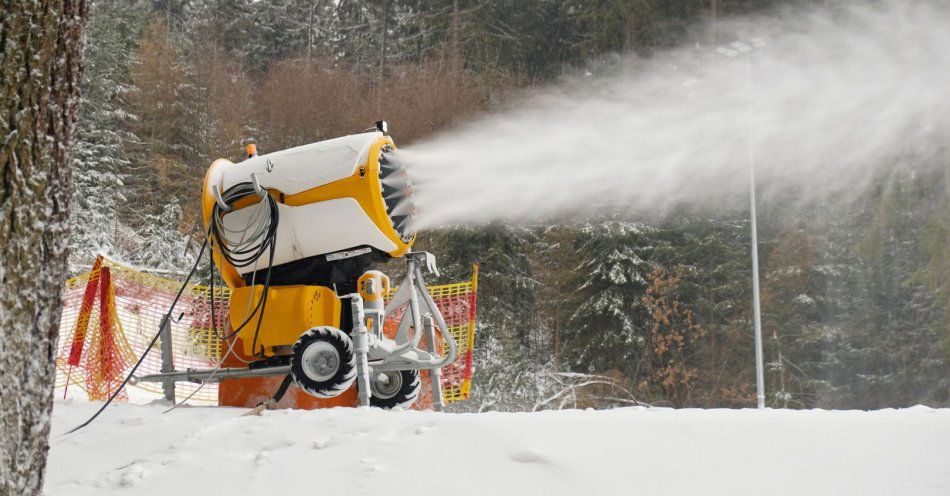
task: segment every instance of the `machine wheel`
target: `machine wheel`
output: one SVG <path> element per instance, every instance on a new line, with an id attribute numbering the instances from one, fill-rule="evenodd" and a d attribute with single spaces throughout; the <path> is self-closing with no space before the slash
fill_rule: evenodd
<path id="1" fill-rule="evenodd" d="M 318 326 L 304 333 L 293 346 L 293 354 L 291 360 L 291 375 L 299 387 L 310 395 L 320 398 L 331 398 L 337 396 L 349 388 L 356 378 L 356 365 L 352 342 L 349 336 L 337 328 L 326 326 Z"/>
<path id="2" fill-rule="evenodd" d="M 420 384 L 419 372 L 415 370 L 406 370 L 402 371 L 391 371 L 375 373 L 370 382 L 371 395 L 370 404 L 375 407 L 386 409 L 391 409 L 397 407 L 408 409 L 417 398 L 420 390 Z"/>

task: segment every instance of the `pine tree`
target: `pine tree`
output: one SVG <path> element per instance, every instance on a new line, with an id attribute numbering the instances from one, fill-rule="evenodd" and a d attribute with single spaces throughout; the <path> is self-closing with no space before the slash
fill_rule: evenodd
<path id="1" fill-rule="evenodd" d="M 345 60 L 362 73 L 377 74 L 371 69 L 379 67 L 379 42 L 377 38 L 381 24 L 379 14 L 380 9 L 376 8 L 370 0 L 340 0 L 334 13 L 334 26 L 333 35 L 330 42 L 334 48 L 334 53 L 338 59 Z"/>
<path id="2" fill-rule="evenodd" d="M 949 401 L 948 362 L 940 344 L 937 324 L 943 315 L 940 306 L 924 282 L 914 277 L 917 268 L 926 264 L 929 256 L 924 240 L 927 223 L 941 208 L 941 203 L 933 200 L 943 194 L 942 172 L 915 165 L 916 157 L 911 154 L 902 159 L 888 174 L 878 195 L 868 201 L 857 217 L 832 235 L 839 239 L 837 251 L 828 254 L 849 258 L 852 269 L 833 279 L 833 296 L 837 306 L 823 359 L 827 384 L 820 399 L 821 406 L 872 408 L 891 406 L 909 406 L 919 403 L 945 405 Z"/>
<path id="3" fill-rule="evenodd" d="M 246 59 L 254 24 L 253 14 L 254 9 L 252 0 L 189 0 L 183 9 L 185 16 L 185 35 L 196 45 L 209 44 L 220 48 L 242 61 Z"/>
<path id="4" fill-rule="evenodd" d="M 125 100 L 132 88 L 129 70 L 133 53 L 148 14 L 147 6 L 141 2 L 118 0 L 98 0 L 90 6 L 84 76 L 81 81 L 82 97 L 75 155 L 73 204 L 70 214 L 70 273 L 87 269 L 97 254 L 110 254 L 124 258 L 130 254 L 123 245 L 120 233 L 127 235 L 128 229 L 119 215 L 127 209 L 125 192 L 132 163 L 125 147 L 125 143 L 138 141 L 129 129 L 136 117 L 128 112 Z"/>
<path id="5" fill-rule="evenodd" d="M 576 250 L 577 270 L 580 279 L 576 289 L 578 301 L 564 336 L 564 364 L 572 370 L 580 372 L 603 372 L 616 369 L 631 377 L 636 376 L 639 363 L 643 357 L 647 340 L 647 330 L 643 298 L 647 283 L 645 276 L 653 269 L 648 260 L 650 246 L 645 241 L 645 233 L 649 230 L 645 225 L 618 220 L 611 220 L 600 224 L 592 224 L 584 228 Z"/>
<path id="6" fill-rule="evenodd" d="M 141 255 L 135 260 L 146 267 L 169 270 L 180 270 L 193 264 L 193 260 L 188 259 L 189 238 L 180 233 L 179 229 L 182 219 L 182 209 L 177 203 L 167 203 L 159 214 L 150 214 L 145 217 L 145 222 L 139 232 L 142 239 L 140 251 Z"/>
<path id="7" fill-rule="evenodd" d="M 822 316 L 826 314 L 828 303 L 825 290 L 828 283 L 824 272 L 818 265 L 816 236 L 810 229 L 793 227 L 784 231 L 771 243 L 772 247 L 762 267 L 762 317 L 767 389 L 767 405 L 775 407 L 806 407 L 814 404 L 816 388 L 822 385 L 821 351 L 824 343 Z"/>
<path id="8" fill-rule="evenodd" d="M 534 292 L 536 284 L 531 271 L 530 246 L 537 238 L 530 228 L 496 222 L 481 228 L 459 227 L 429 238 L 429 243 L 443 261 L 451 261 L 451 265 L 445 264 L 445 277 L 450 280 L 467 277 L 472 263 L 479 263 L 479 316 L 492 324 L 490 332 L 505 345 L 517 346 L 522 350 L 531 344 L 531 336 L 537 327 L 538 315 Z"/>
<path id="9" fill-rule="evenodd" d="M 324 39 L 332 14 L 333 5 L 327 0 L 277 0 L 266 2 L 253 3 L 253 22 L 247 47 L 249 67 L 260 71 L 273 62 L 295 57 L 307 58 L 314 51 L 322 52 Z"/>

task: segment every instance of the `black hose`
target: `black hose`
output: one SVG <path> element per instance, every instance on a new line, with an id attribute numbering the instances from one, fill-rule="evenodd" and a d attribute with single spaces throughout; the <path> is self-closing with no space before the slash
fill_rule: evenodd
<path id="1" fill-rule="evenodd" d="M 229 339 L 237 334 L 250 322 L 254 315 L 258 315 L 257 323 L 252 341 L 251 349 L 255 351 L 266 306 L 267 299 L 269 292 L 271 275 L 276 246 L 277 229 L 279 222 L 279 213 L 276 200 L 270 195 L 265 193 L 260 201 L 267 201 L 270 216 L 266 231 L 258 239 L 256 243 L 249 243 L 246 249 L 232 249 L 222 234 L 223 211 L 217 203 L 213 206 L 211 218 L 211 229 L 212 235 L 223 257 L 233 266 L 237 268 L 247 267 L 255 264 L 261 257 L 265 250 L 269 250 L 269 261 L 263 287 L 262 296 L 254 310 L 240 326 L 223 338 Z M 222 200 L 229 206 L 233 206 L 235 202 L 250 195 L 259 193 L 249 181 L 231 186 L 222 195 Z M 260 356 L 256 351 L 253 356 Z M 217 330 L 213 329 L 216 335 Z"/>

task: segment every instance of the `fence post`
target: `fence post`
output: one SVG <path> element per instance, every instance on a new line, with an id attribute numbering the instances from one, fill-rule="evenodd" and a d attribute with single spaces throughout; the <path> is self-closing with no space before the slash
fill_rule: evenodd
<path id="1" fill-rule="evenodd" d="M 171 315 L 169 314 L 163 321 L 163 326 L 160 331 L 161 356 L 162 360 L 161 373 L 175 372 L 172 347 L 171 328 Z M 175 380 L 164 380 L 162 386 L 165 400 L 175 403 L 176 399 L 175 388 Z"/>

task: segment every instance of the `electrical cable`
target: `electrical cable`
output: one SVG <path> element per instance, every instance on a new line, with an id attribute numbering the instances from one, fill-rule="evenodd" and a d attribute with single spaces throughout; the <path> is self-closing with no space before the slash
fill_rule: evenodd
<path id="1" fill-rule="evenodd" d="M 186 397 L 162 412 L 164 414 L 172 411 L 189 401 L 193 397 L 208 383 L 213 379 L 224 363 L 225 359 L 230 355 L 247 365 L 254 361 L 247 361 L 233 351 L 238 340 L 234 339 L 230 341 L 227 350 L 215 366 L 210 375 L 196 388 Z M 209 286 L 211 298 L 210 314 L 211 318 L 211 329 L 213 334 L 224 342 L 225 338 L 218 334 L 216 323 L 214 289 L 214 248 L 212 243 L 212 248 L 209 252 L 209 269 L 210 273 Z M 244 323 L 234 332 L 228 336 L 232 336 L 238 332 L 243 328 L 253 315 L 253 312 L 249 317 L 248 312 L 250 309 L 250 299 L 244 317 L 247 317 Z M 251 275 L 251 286 L 253 286 L 255 281 L 256 273 Z M 259 308 L 260 304 L 254 309 Z"/>
<path id="2" fill-rule="evenodd" d="M 98 417 L 114 400 L 127 384 L 135 372 L 142 363 L 159 338 L 165 326 L 170 324 L 171 316 L 179 300 L 195 272 L 208 245 L 208 237 L 206 236 L 198 255 L 195 263 L 191 269 L 173 301 L 168 311 L 163 318 L 158 330 L 146 348 L 130 371 L 126 376 L 121 384 L 110 396 L 97 412 L 84 422 L 70 430 L 63 435 L 71 434 L 88 425 Z"/>
<path id="3" fill-rule="evenodd" d="M 212 242 L 212 248 L 209 252 L 209 272 L 211 275 L 209 282 L 210 290 L 212 297 L 211 314 L 212 334 L 221 341 L 225 341 L 235 334 L 235 331 L 226 336 L 219 333 L 216 324 L 215 308 L 214 301 L 215 285 L 214 283 L 215 279 L 214 274 L 215 270 L 214 257 L 214 246 Z M 245 324 L 249 321 L 249 317 L 254 314 L 259 306 L 256 306 L 252 312 L 251 306 L 252 300 L 248 299 L 247 305 L 241 318 L 245 320 Z M 233 354 L 234 358 L 246 364 L 254 363 L 252 361 L 246 360 L 237 354 Z M 237 341 L 234 340 L 226 353 L 222 357 L 221 361 L 222 363 L 233 350 L 233 343 Z M 257 273 L 253 273 L 251 277 L 250 286 L 254 286 Z M 238 327 L 238 332 L 243 326 L 243 325 Z"/>
<path id="4" fill-rule="evenodd" d="M 217 332 L 216 326 L 213 326 L 213 331 L 215 336 L 222 341 L 227 340 L 237 334 L 246 326 L 261 307 L 263 299 L 259 300 L 252 310 L 251 305 L 253 299 L 249 298 L 247 306 L 242 317 L 245 321 L 230 333 L 226 335 L 222 335 Z M 214 254 L 214 244 L 212 241 L 212 248 L 209 259 L 209 270 L 212 275 L 209 285 L 213 295 L 214 287 L 214 262 L 213 258 Z M 256 281 L 257 271 L 253 271 L 251 275 L 250 286 L 254 286 Z M 252 363 L 242 359 L 237 355 L 233 355 L 244 363 Z M 212 320 L 214 320 L 214 307 L 212 304 Z M 223 252 L 219 255 L 223 260 Z M 241 231 L 232 231 L 236 233 Z"/>
<path id="5" fill-rule="evenodd" d="M 237 341 L 236 339 L 230 342 L 228 349 L 216 365 L 209 376 L 185 398 L 177 402 L 167 409 L 162 412 L 164 414 L 172 411 L 189 401 L 195 395 L 208 383 L 212 380 L 220 369 L 228 355 L 232 354 Z M 212 330 L 216 333 L 216 325 L 214 322 L 214 317 L 212 316 Z M 233 356 L 245 363 L 252 363 L 242 359 L 236 354 Z M 213 313 L 214 300 L 212 296 L 212 315 Z"/>
<path id="6" fill-rule="evenodd" d="M 161 322 L 159 329 L 122 383 L 99 410 L 83 423 L 63 435 L 68 435 L 90 424 L 110 405 L 133 376 L 159 338 L 165 325 L 169 324 L 173 311 L 185 289 L 196 271 L 210 240 L 217 241 L 220 253 L 230 264 L 237 268 L 255 265 L 265 251 L 269 249 L 269 259 L 262 296 L 252 312 L 238 328 L 222 338 L 226 340 L 238 334 L 252 319 L 260 309 L 251 349 L 255 349 L 265 310 L 276 244 L 276 238 L 279 215 L 276 201 L 271 195 L 264 193 L 260 203 L 266 203 L 270 214 L 266 225 L 263 209 L 258 212 L 254 212 L 243 230 L 229 230 L 224 226 L 222 209 L 216 202 L 212 208 L 211 223 L 195 262 L 167 312 Z M 252 183 L 244 182 L 227 189 L 222 197 L 228 206 L 249 195 L 259 193 Z M 211 316 L 213 333 L 218 337 L 214 312 L 214 294 L 213 283 L 214 273 L 212 267 L 211 276 Z M 204 383 L 187 397 L 164 412 L 171 411 L 190 399 L 202 387 Z M 241 234 L 240 240 L 232 244 L 222 232 Z M 215 368 L 215 372 L 221 368 L 225 355 Z M 228 353 L 233 353 L 235 339 L 229 347 Z M 256 274 L 256 269 L 252 275 L 252 286 Z M 213 265 L 213 249 L 211 250 L 211 260 Z M 249 237 L 248 231 L 254 231 Z"/>
<path id="7" fill-rule="evenodd" d="M 215 375 L 220 369 L 228 355 L 232 353 L 237 340 L 235 339 L 230 342 L 228 349 L 222 356 L 207 379 L 205 380 L 186 397 L 162 412 L 162 414 L 169 413 L 187 402 L 205 386 Z M 212 248 L 209 252 L 209 271 L 210 308 L 211 328 L 214 336 L 221 338 L 217 331 L 215 311 L 215 300 L 214 281 L 215 277 L 214 268 L 214 248 L 212 244 Z M 236 353 L 234 356 L 245 363 L 250 363 L 240 358 Z M 253 275 L 252 277 L 252 287 L 253 285 Z M 249 303 L 248 310 L 251 307 Z"/>
<path id="8" fill-rule="evenodd" d="M 219 204 L 215 203 L 211 214 L 212 235 L 224 258 L 232 265 L 237 268 L 242 268 L 254 265 L 268 248 L 272 248 L 275 243 L 279 217 L 276 200 L 270 194 L 264 193 L 261 202 L 266 202 L 269 209 L 270 218 L 265 227 L 262 222 L 257 228 L 253 234 L 236 242 L 229 239 L 224 233 L 229 232 L 234 233 L 243 232 L 246 236 L 246 231 L 252 228 L 251 218 L 244 230 L 230 230 L 224 225 L 223 218 L 224 212 Z M 243 198 L 252 194 L 260 194 L 249 181 L 232 185 L 221 196 L 224 203 L 230 207 Z"/>
<path id="9" fill-rule="evenodd" d="M 255 349 L 265 310 L 276 243 L 276 237 L 279 215 L 276 202 L 272 196 L 265 193 L 260 203 L 267 206 L 270 214 L 265 225 L 265 215 L 262 207 L 259 212 L 254 212 L 243 230 L 229 230 L 224 226 L 222 209 L 216 202 L 213 208 L 210 226 L 194 264 L 167 312 L 161 322 L 159 329 L 122 383 L 99 410 L 83 423 L 63 435 L 68 435 L 88 425 L 110 405 L 133 376 L 159 338 L 163 329 L 169 322 L 174 309 L 196 270 L 209 243 L 217 241 L 220 253 L 233 267 L 245 267 L 253 265 L 261 258 L 265 250 L 269 250 L 269 264 L 267 269 L 262 297 L 251 313 L 237 329 L 222 338 L 226 340 L 238 334 L 253 318 L 260 311 L 251 349 Z M 246 182 L 231 186 L 222 197 L 229 206 L 248 195 L 258 193 L 252 183 Z M 211 276 L 211 297 L 212 329 L 215 335 L 218 335 L 215 321 L 213 283 L 214 274 L 212 269 Z M 169 408 L 166 412 L 173 410 L 195 395 L 199 387 L 183 400 Z M 242 235 L 240 240 L 233 244 L 223 232 Z M 219 370 L 224 361 L 223 357 L 214 370 Z M 236 339 L 229 348 L 228 353 L 232 353 Z M 252 276 L 252 282 L 256 275 L 256 270 Z M 248 236 L 248 230 L 254 232 Z M 211 254 L 213 263 L 213 248 Z"/>
<path id="10" fill-rule="evenodd" d="M 272 195 L 259 192 L 251 182 L 242 182 L 229 187 L 221 197 L 224 203 L 231 207 L 238 201 L 253 194 L 262 196 L 260 203 L 266 202 L 270 214 L 268 223 L 254 226 L 263 214 L 258 211 L 252 212 L 251 216 L 258 215 L 258 217 L 249 217 L 248 222 L 243 230 L 230 230 L 224 225 L 223 218 L 224 212 L 218 203 L 214 204 L 211 217 L 211 232 L 221 254 L 230 264 L 237 268 L 255 266 L 265 250 L 269 250 L 269 257 L 261 300 L 257 303 L 260 310 L 252 342 L 251 350 L 256 350 L 257 343 L 268 296 L 276 244 L 277 229 L 279 221 L 279 212 L 276 201 Z M 239 327 L 225 337 L 227 339 L 233 337 L 249 323 L 254 314 L 252 313 Z M 232 243 L 224 233 L 242 233 L 241 240 Z M 255 231 L 248 237 L 247 232 L 253 229 Z M 254 270 L 252 277 L 256 277 L 258 270 Z M 254 356 L 260 356 L 262 352 L 254 352 Z M 257 306 L 253 312 L 257 314 Z"/>

